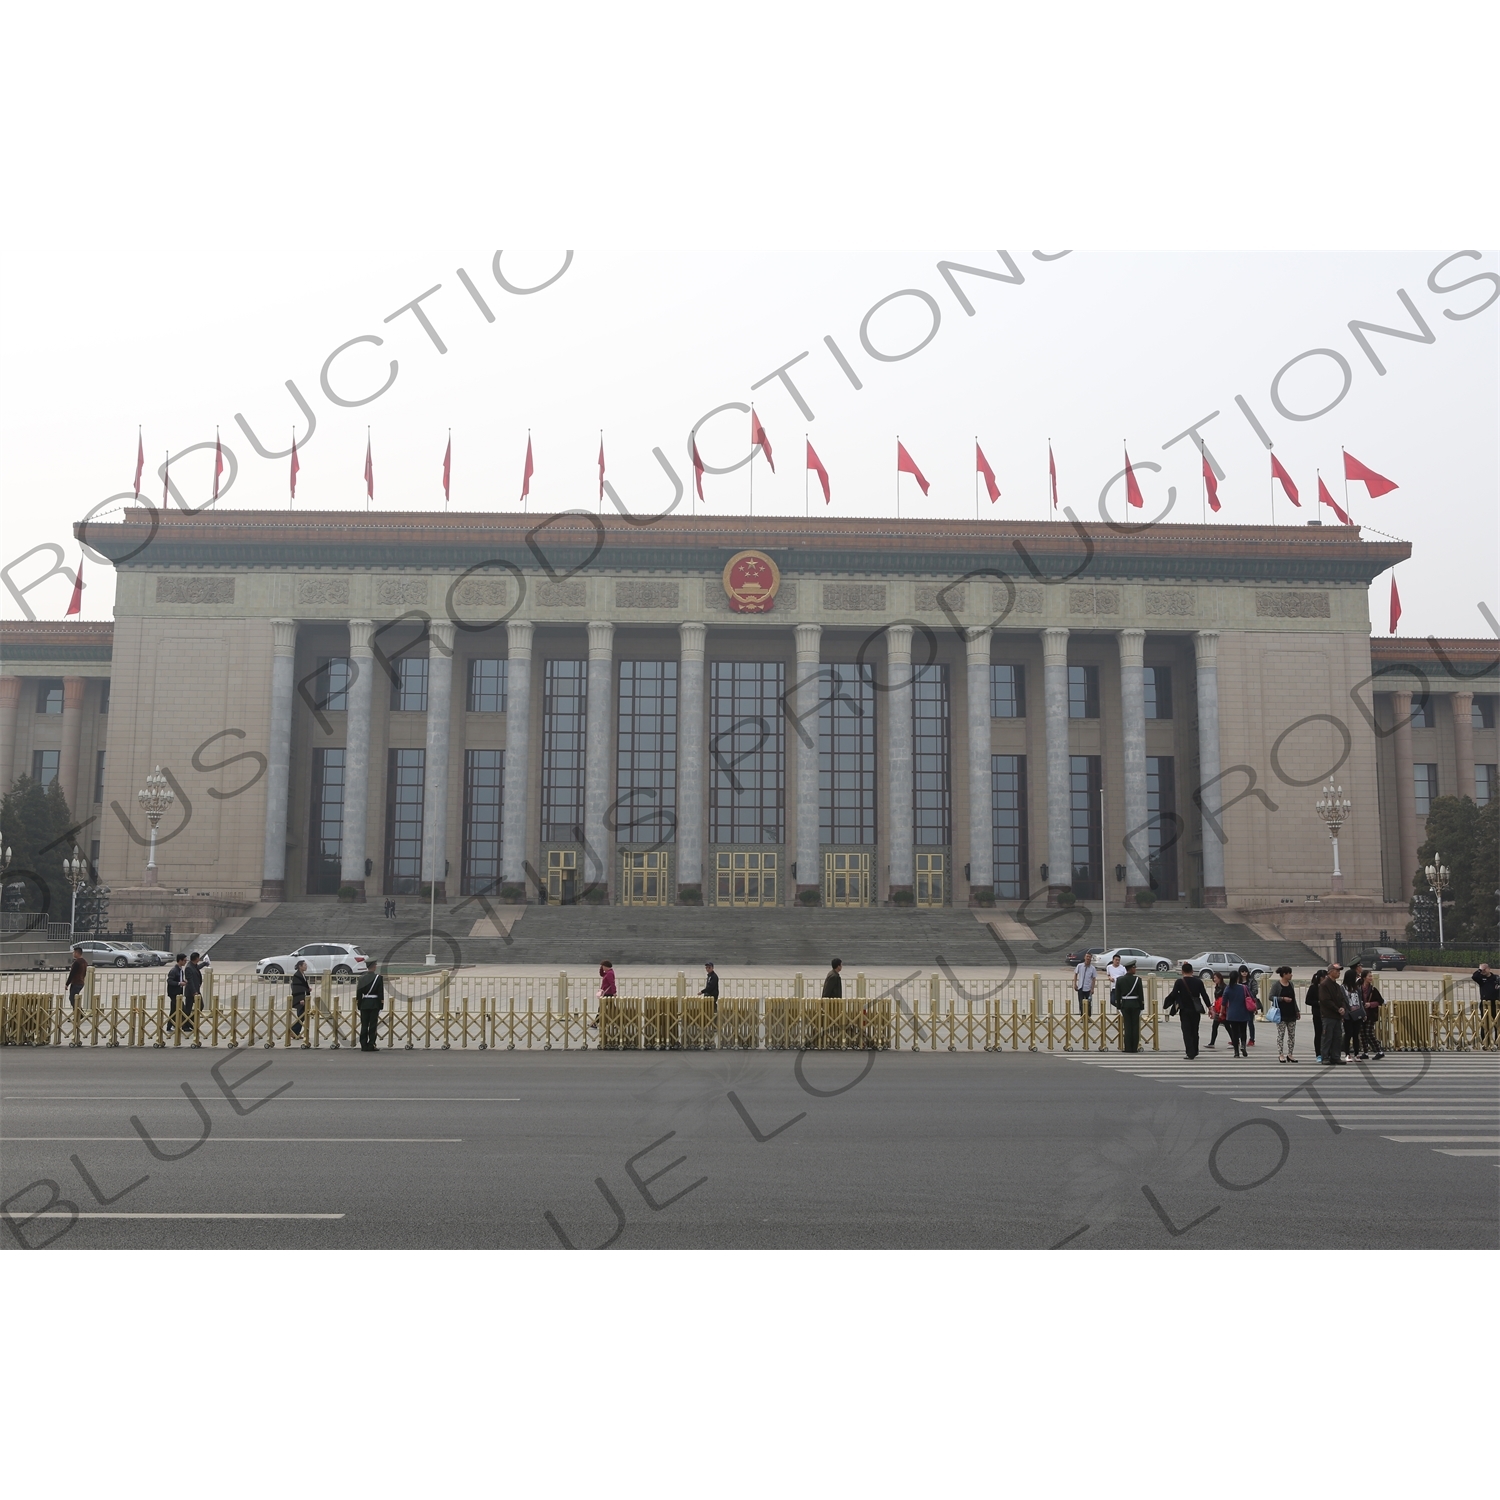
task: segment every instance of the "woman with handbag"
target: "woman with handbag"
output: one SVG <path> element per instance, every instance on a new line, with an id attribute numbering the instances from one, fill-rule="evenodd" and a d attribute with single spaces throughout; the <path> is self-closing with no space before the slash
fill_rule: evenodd
<path id="1" fill-rule="evenodd" d="M 1295 1063 L 1295 1032 L 1300 1013 L 1296 1000 L 1291 967 L 1282 964 L 1277 971 L 1277 979 L 1270 989 L 1270 1001 L 1266 1014 L 1269 1021 L 1277 1026 L 1278 1059 L 1279 1063 Z"/>
<path id="2" fill-rule="evenodd" d="M 306 1010 L 311 990 L 306 961 L 298 959 L 290 983 L 290 1000 L 296 1019 L 291 1031 L 291 1036 L 302 1038 Z"/>
<path id="3" fill-rule="evenodd" d="M 1367 978 L 1362 966 L 1356 962 L 1349 967 L 1342 980 L 1345 991 L 1346 1008 L 1343 1020 L 1343 1055 L 1349 1059 L 1355 1058 L 1359 1054 L 1364 1026 L 1364 1010 L 1361 992 Z"/>
<path id="4" fill-rule="evenodd" d="M 1378 1025 L 1380 1009 L 1384 1004 L 1384 997 L 1375 985 L 1371 974 L 1365 973 L 1359 994 L 1362 1007 L 1361 1049 L 1358 1060 L 1368 1060 L 1372 1056 L 1376 1061 L 1384 1057 L 1378 1038 Z"/>
<path id="5" fill-rule="evenodd" d="M 1236 977 L 1225 986 L 1223 998 L 1225 1022 L 1236 1057 L 1248 1057 L 1247 1036 L 1247 1025 L 1257 1003 Z"/>
<path id="6" fill-rule="evenodd" d="M 1226 1025 L 1224 1006 L 1224 998 L 1226 983 L 1223 975 L 1214 970 L 1212 977 L 1213 989 L 1211 1008 L 1213 1018 L 1210 1039 L 1206 1047 L 1213 1049 L 1219 1030 Z"/>
<path id="7" fill-rule="evenodd" d="M 1253 1047 L 1255 1043 L 1255 1017 L 1259 1009 L 1259 994 L 1257 978 L 1251 972 L 1248 966 L 1242 964 L 1238 971 L 1238 981 L 1255 1004 L 1249 1007 L 1250 1015 L 1247 1024 L 1248 1046 Z"/>

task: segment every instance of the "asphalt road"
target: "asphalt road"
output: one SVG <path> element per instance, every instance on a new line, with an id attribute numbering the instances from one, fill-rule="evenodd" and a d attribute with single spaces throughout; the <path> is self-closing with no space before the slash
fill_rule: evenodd
<path id="1" fill-rule="evenodd" d="M 953 1248 L 1488 1247 L 1500 1242 L 1500 1057 L 1395 1055 L 1367 1067 L 1278 1066 L 1273 1054 L 1236 1061 L 1217 1050 L 1188 1065 L 1176 1051 L 1142 1055 L 677 1053 L 199 1052 L 8 1050 L 0 1054 L 0 1243 L 80 1248 L 559 1248 L 563 1244 L 628 1248 Z"/>

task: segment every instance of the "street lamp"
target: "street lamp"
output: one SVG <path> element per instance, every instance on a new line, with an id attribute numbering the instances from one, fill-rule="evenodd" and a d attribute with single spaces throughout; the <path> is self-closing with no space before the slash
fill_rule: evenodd
<path id="1" fill-rule="evenodd" d="M 62 862 L 63 872 L 72 889 L 72 900 L 70 914 L 70 946 L 76 939 L 76 906 L 78 890 L 88 879 L 88 864 L 81 856 L 76 843 L 71 858 L 65 857 Z"/>
<path id="2" fill-rule="evenodd" d="M 155 855 L 158 825 L 162 817 L 175 801 L 175 795 L 158 765 L 146 778 L 146 787 L 138 792 L 138 802 L 150 825 L 150 840 L 145 882 L 149 886 L 157 885 L 157 869 Z"/>
<path id="3" fill-rule="evenodd" d="M 1451 871 L 1441 863 L 1441 853 L 1435 853 L 1433 863 L 1427 865 L 1424 871 L 1425 877 L 1433 893 L 1436 902 L 1439 934 L 1439 949 L 1445 945 L 1443 925 L 1442 903 L 1443 891 L 1449 887 L 1451 880 Z"/>
<path id="4" fill-rule="evenodd" d="M 1331 782 L 1323 787 L 1321 796 L 1315 805 L 1317 813 L 1327 826 L 1331 840 L 1333 852 L 1332 892 L 1343 893 L 1344 886 L 1339 857 L 1339 834 L 1352 809 L 1352 802 L 1343 794 L 1341 785 L 1336 785 Z"/>

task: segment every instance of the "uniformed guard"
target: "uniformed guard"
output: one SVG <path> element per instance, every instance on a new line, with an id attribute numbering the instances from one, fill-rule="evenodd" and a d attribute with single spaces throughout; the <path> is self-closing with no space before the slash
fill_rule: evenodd
<path id="1" fill-rule="evenodd" d="M 372 960 L 357 986 L 358 1007 L 360 1024 L 359 1037 L 360 1050 L 378 1051 L 378 1027 L 384 1000 L 383 976 L 378 971 L 378 964 Z"/>
<path id="2" fill-rule="evenodd" d="M 1111 1002 L 1121 1013 L 1123 1036 L 1123 1051 L 1136 1054 L 1139 1050 L 1140 1022 L 1145 1002 L 1143 982 L 1136 972 L 1136 960 L 1127 957 L 1125 974 L 1117 981 L 1111 997 Z"/>

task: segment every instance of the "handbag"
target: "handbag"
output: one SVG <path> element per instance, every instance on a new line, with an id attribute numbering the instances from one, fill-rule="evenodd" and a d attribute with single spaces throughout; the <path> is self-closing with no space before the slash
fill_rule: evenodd
<path id="1" fill-rule="evenodd" d="M 1254 996 L 1247 994 L 1244 1002 L 1247 1012 L 1252 1015 L 1260 1008 L 1257 1000 Z"/>
<path id="2" fill-rule="evenodd" d="M 1281 1009 L 1278 1002 L 1272 1001 L 1266 1013 L 1266 1020 L 1271 1024 L 1280 1025 L 1282 1021 Z"/>

